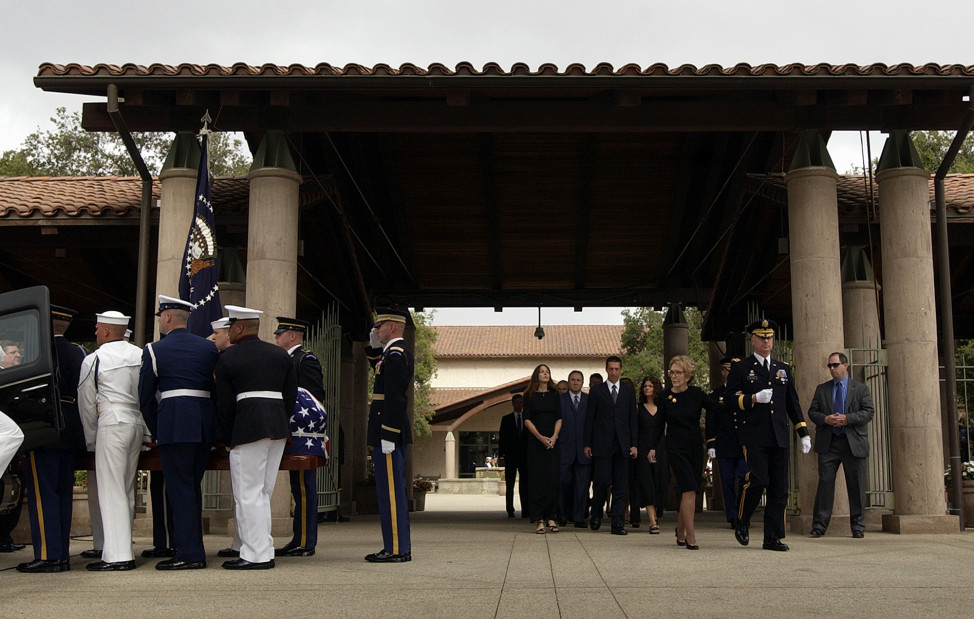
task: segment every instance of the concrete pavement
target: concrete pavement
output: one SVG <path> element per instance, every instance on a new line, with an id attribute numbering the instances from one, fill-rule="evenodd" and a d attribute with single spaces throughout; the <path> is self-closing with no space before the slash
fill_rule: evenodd
<path id="1" fill-rule="evenodd" d="M 974 561 L 974 534 L 900 536 L 869 530 L 865 538 L 788 536 L 789 553 L 762 551 L 759 523 L 751 547 L 740 547 L 718 513 L 698 514 L 698 552 L 675 546 L 673 511 L 661 521 L 662 535 L 649 535 L 645 526 L 624 537 L 569 526 L 557 534 L 537 535 L 526 519 L 506 519 L 503 497 L 428 494 L 425 511 L 412 514 L 413 562 L 404 564 L 368 564 L 363 555 L 382 548 L 377 516 L 354 516 L 352 522 L 320 524 L 318 552 L 313 558 L 279 558 L 275 570 L 237 573 L 221 569 L 216 551 L 230 543 L 226 536 L 207 535 L 208 569 L 184 572 L 160 572 L 152 568 L 156 562 L 137 556 L 151 540 L 136 538 L 137 570 L 117 573 L 88 573 L 78 553 L 90 547 L 90 539 L 73 540 L 72 571 L 58 574 L 19 574 L 12 567 L 33 557 L 30 549 L 0 556 L 3 617 L 74 617 L 134 615 L 140 618 L 184 616 L 191 612 L 217 616 L 264 617 L 283 614 L 292 617 L 585 617 L 725 616 L 970 617 L 974 612 L 974 591 L 969 578 Z"/>

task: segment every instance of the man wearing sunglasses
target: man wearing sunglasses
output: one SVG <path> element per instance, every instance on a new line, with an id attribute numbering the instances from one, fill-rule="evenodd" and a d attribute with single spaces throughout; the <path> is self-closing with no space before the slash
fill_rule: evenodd
<path id="1" fill-rule="evenodd" d="M 817 387 L 808 412 L 809 420 L 816 424 L 815 450 L 818 455 L 819 482 L 814 503 L 812 537 L 822 537 L 827 530 L 832 513 L 835 490 L 835 479 L 840 463 L 845 476 L 850 508 L 850 522 L 853 538 L 864 538 L 864 513 L 866 498 L 868 444 L 867 425 L 873 418 L 874 409 L 869 386 L 852 380 L 848 372 L 848 358 L 841 351 L 830 354 L 827 365 L 832 378 Z"/>

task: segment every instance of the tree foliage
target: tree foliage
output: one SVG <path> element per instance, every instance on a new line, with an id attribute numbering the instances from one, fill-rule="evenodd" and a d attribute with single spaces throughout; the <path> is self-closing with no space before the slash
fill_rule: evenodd
<path id="1" fill-rule="evenodd" d="M 433 345 L 436 339 L 436 331 L 428 324 L 432 321 L 435 311 L 424 314 L 418 313 L 411 313 L 416 328 L 414 354 L 414 421 L 413 428 L 414 438 L 421 438 L 427 436 L 431 433 L 429 422 L 434 414 L 431 406 L 432 380 L 436 375 L 436 362 L 433 352 Z"/>
<path id="2" fill-rule="evenodd" d="M 931 171 L 936 171 L 945 158 L 947 151 L 955 136 L 955 132 L 937 131 L 916 131 L 911 133 L 911 137 L 926 170 Z M 974 135 L 968 135 L 964 141 L 949 171 L 951 173 L 974 173 Z"/>
<path id="3" fill-rule="evenodd" d="M 120 136 L 113 132 L 86 132 L 81 125 L 81 115 L 77 112 L 69 113 L 65 107 L 59 107 L 51 119 L 53 129 L 43 130 L 39 127 L 25 138 L 20 148 L 6 151 L 0 157 L 0 176 L 137 176 L 138 172 Z M 212 132 L 209 141 L 210 170 L 214 176 L 242 176 L 248 173 L 250 157 L 237 134 Z M 159 173 L 174 138 L 172 132 L 145 132 L 131 134 L 150 172 L 155 176 Z"/>
<path id="4" fill-rule="evenodd" d="M 663 380 L 663 373 L 665 368 L 663 356 L 663 326 L 664 314 L 651 308 L 623 309 L 624 330 L 621 339 L 623 354 L 623 376 L 630 378 L 637 386 L 645 376 L 654 376 Z M 709 369 L 708 344 L 699 338 L 704 315 L 696 308 L 684 309 L 684 315 L 688 327 L 689 355 L 697 364 L 697 375 L 694 383 L 709 392 Z"/>

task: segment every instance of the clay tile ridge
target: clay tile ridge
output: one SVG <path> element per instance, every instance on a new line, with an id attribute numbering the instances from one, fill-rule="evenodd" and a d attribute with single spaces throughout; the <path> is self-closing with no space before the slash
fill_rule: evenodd
<path id="1" fill-rule="evenodd" d="M 435 326 L 436 340 L 433 346 L 435 358 L 466 358 L 470 357 L 515 358 L 531 357 L 540 359 L 563 357 L 603 357 L 621 352 L 621 337 L 624 327 L 620 325 L 545 325 L 545 338 L 539 340 L 533 336 L 537 326 Z"/>

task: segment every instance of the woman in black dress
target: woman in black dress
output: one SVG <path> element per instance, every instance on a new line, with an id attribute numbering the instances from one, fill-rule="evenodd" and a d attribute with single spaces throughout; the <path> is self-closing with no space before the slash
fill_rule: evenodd
<path id="1" fill-rule="evenodd" d="M 691 357 L 679 355 L 670 359 L 668 372 L 671 388 L 662 392 L 657 415 L 666 426 L 665 435 L 667 456 L 672 473 L 676 480 L 681 496 L 676 534 L 677 544 L 691 550 L 697 550 L 694 526 L 694 515 L 696 495 L 699 491 L 704 465 L 704 442 L 700 424 L 702 408 L 716 412 L 718 404 L 698 387 L 689 385 L 695 375 L 695 364 Z M 655 449 L 650 449 L 650 462 L 657 461 Z"/>
<path id="2" fill-rule="evenodd" d="M 558 494 L 560 486 L 560 459 L 557 441 L 562 423 L 560 396 L 556 388 L 556 384 L 551 378 L 548 366 L 541 364 L 536 367 L 524 395 L 524 426 L 531 434 L 528 440 L 527 451 L 528 492 L 529 514 L 532 522 L 536 523 L 536 533 L 544 534 L 546 521 L 551 533 L 559 532 L 556 521 L 558 506 Z"/>
<path id="3" fill-rule="evenodd" d="M 660 533 L 657 518 L 664 510 L 669 480 L 669 473 L 663 439 L 664 425 L 658 415 L 657 399 L 662 390 L 660 382 L 656 377 L 645 377 L 639 390 L 639 405 L 637 409 L 638 433 L 637 444 L 638 454 L 633 466 L 633 482 L 630 486 L 633 492 L 632 500 L 635 507 L 635 514 L 630 513 L 630 522 L 639 522 L 639 508 L 646 507 L 651 535 Z M 649 461 L 649 450 L 654 447 L 656 451 L 656 463 Z"/>

